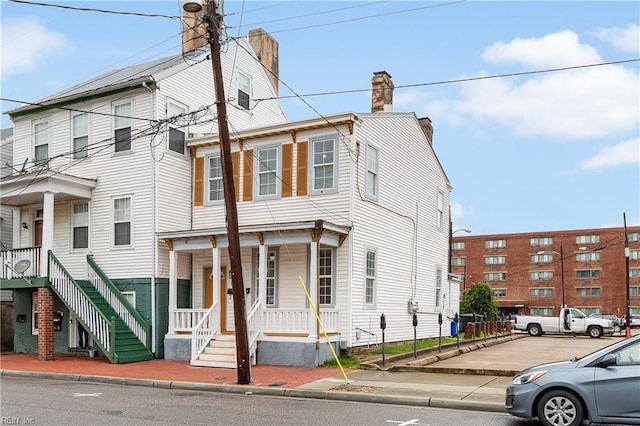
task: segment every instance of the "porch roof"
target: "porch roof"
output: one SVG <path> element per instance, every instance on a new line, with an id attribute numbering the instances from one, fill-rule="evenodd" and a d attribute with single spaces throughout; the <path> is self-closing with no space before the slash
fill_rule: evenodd
<path id="1" fill-rule="evenodd" d="M 249 246 L 263 244 L 273 244 L 285 242 L 295 242 L 306 243 L 313 240 L 313 231 L 318 231 L 322 242 L 329 245 L 340 246 L 349 233 L 352 227 L 339 225 L 321 220 L 310 221 L 262 224 L 256 224 L 239 226 L 240 241 L 242 246 Z M 169 245 L 171 249 L 180 250 L 207 249 L 228 246 L 227 231 L 226 227 L 209 229 L 191 230 L 157 233 L 158 240 L 163 240 Z"/>
<path id="2" fill-rule="evenodd" d="M 8 176 L 0 179 L 0 204 L 8 206 L 18 206 L 42 202 L 42 194 L 46 192 L 51 192 L 55 194 L 57 198 L 78 198 L 91 199 L 91 191 L 97 186 L 97 180 L 84 178 L 61 173 L 50 170 L 44 170 Z"/>

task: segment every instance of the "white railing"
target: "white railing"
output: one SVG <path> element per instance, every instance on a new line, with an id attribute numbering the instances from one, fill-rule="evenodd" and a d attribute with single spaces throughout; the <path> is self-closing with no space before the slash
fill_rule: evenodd
<path id="1" fill-rule="evenodd" d="M 29 248 L 22 248 L 3 251 L 0 252 L 0 261 L 2 265 L 2 271 L 0 271 L 0 278 L 5 279 L 28 277 L 41 277 L 40 265 L 41 247 L 31 247 Z M 15 271 L 15 267 L 18 261 L 28 260 L 30 262 L 30 266 L 22 273 L 18 273 Z"/>
<path id="2" fill-rule="evenodd" d="M 207 313 L 208 309 L 204 308 L 200 309 L 186 308 L 179 308 L 172 311 L 174 323 L 173 330 L 169 330 L 169 333 L 180 332 L 191 332 Z"/>
<path id="3" fill-rule="evenodd" d="M 135 313 L 133 307 L 125 305 L 126 301 L 121 300 L 122 296 L 118 297 L 113 288 L 101 277 L 96 265 L 89 261 L 88 264 L 88 279 L 107 302 L 116 312 L 123 321 L 136 336 L 144 346 L 148 348 L 149 342 L 148 328 L 141 317 Z"/>
<path id="4" fill-rule="evenodd" d="M 286 309 L 270 309 L 264 309 L 264 315 L 263 332 L 268 333 L 301 334 L 305 334 L 309 332 L 311 325 L 316 322 L 316 318 L 311 309 L 300 309 L 296 310 Z M 319 316 L 327 333 L 339 332 L 339 309 L 321 309 Z"/>
<path id="5" fill-rule="evenodd" d="M 321 309 L 319 315 L 322 322 L 324 328 L 327 333 L 335 333 L 339 331 L 339 309 Z"/>
<path id="6" fill-rule="evenodd" d="M 259 298 L 254 303 L 247 313 L 247 325 L 248 339 L 249 355 L 252 356 L 257 348 L 257 342 L 262 330 L 262 320 L 261 322 L 262 315 L 260 315 L 262 308 L 262 304 Z"/>
<path id="7" fill-rule="evenodd" d="M 214 303 L 204 314 L 198 323 L 191 330 L 192 334 L 191 343 L 192 341 L 191 361 L 195 361 L 212 339 L 220 330 L 220 320 L 219 307 L 218 303 Z"/>
<path id="8" fill-rule="evenodd" d="M 88 331 L 93 335 L 93 339 L 102 347 L 105 352 L 111 353 L 111 337 L 112 325 L 110 320 L 103 315 L 74 281 L 68 273 L 57 261 L 53 255 L 49 256 L 49 278 L 52 287 L 61 298 L 66 301 L 67 305 L 84 324 Z"/>

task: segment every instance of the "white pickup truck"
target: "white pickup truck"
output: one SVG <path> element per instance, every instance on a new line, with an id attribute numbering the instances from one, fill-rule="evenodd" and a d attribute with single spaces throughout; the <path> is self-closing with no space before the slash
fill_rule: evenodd
<path id="1" fill-rule="evenodd" d="M 598 338 L 604 335 L 613 335 L 615 331 L 613 323 L 609 320 L 589 317 L 581 311 L 575 308 L 562 308 L 559 317 L 527 316 L 517 315 L 514 322 L 514 328 L 522 331 L 526 331 L 532 336 L 540 336 L 547 333 L 587 334 L 593 338 Z"/>

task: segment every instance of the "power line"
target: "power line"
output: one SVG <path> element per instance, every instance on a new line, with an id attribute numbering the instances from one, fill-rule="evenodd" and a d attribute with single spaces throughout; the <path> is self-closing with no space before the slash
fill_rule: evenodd
<path id="1" fill-rule="evenodd" d="M 160 18 L 176 19 L 180 19 L 182 17 L 178 16 L 156 14 L 150 14 L 135 12 L 131 12 L 108 10 L 104 9 L 90 8 L 62 5 L 50 3 L 33 2 L 24 0 L 8 0 L 11 2 L 39 6 L 51 7 L 79 11 L 86 11 L 122 15 L 127 15 L 143 17 Z"/>

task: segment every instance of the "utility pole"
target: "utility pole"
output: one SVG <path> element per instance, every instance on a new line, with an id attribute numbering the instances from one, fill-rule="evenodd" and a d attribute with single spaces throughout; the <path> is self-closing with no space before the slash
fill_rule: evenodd
<path id="1" fill-rule="evenodd" d="M 625 243 L 624 252 L 625 250 L 625 265 L 626 287 L 626 337 L 631 337 L 631 331 L 630 327 L 631 325 L 630 302 L 630 284 L 629 269 L 630 253 L 628 237 L 626 221 L 626 213 L 623 212 L 624 233 Z"/>
<path id="2" fill-rule="evenodd" d="M 560 252 L 561 274 L 561 292 L 562 302 L 561 309 L 565 307 L 565 289 L 564 274 L 565 276 L 564 269 L 564 258 L 563 247 L 561 244 L 560 248 Z"/>
<path id="3" fill-rule="evenodd" d="M 209 0 L 206 5 L 206 10 L 203 20 L 207 25 L 208 38 L 211 51 L 211 56 L 217 111 L 217 117 L 222 164 L 223 184 L 226 213 L 226 220 L 228 240 L 228 251 L 230 260 L 235 323 L 237 371 L 238 384 L 249 384 L 251 380 L 245 302 L 245 294 L 240 253 L 240 244 L 237 214 L 236 195 L 233 178 L 230 137 L 227 123 L 227 119 L 220 53 L 219 31 L 222 25 L 222 15 L 217 6 L 223 0 Z M 186 10 L 187 4 L 193 6 L 195 2 L 183 4 Z M 194 6 L 196 10 L 187 10 L 192 12 L 201 10 Z"/>

